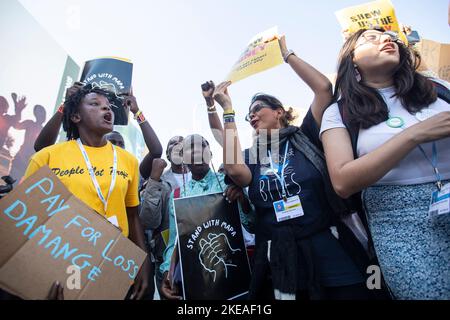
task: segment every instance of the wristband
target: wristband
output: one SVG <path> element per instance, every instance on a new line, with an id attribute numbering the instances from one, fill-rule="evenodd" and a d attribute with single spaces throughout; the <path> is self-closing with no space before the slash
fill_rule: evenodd
<path id="1" fill-rule="evenodd" d="M 228 123 L 235 122 L 235 116 L 233 112 L 233 114 L 229 113 L 225 114 L 223 116 L 224 123 Z"/>
<path id="2" fill-rule="evenodd" d="M 136 121 L 137 119 L 138 124 L 142 124 L 143 123 L 146 121 L 145 117 L 142 112 L 140 109 L 135 115 L 134 117 Z"/>
<path id="3" fill-rule="evenodd" d="M 229 115 L 233 115 L 234 116 L 235 115 L 235 111 L 233 110 L 229 110 L 231 111 L 225 111 L 223 114 L 224 116 Z"/>
<path id="4" fill-rule="evenodd" d="M 142 113 L 141 109 L 140 111 L 139 109 L 136 113 L 135 115 L 134 113 L 134 119 L 137 120 L 138 118 Z"/>
<path id="5" fill-rule="evenodd" d="M 294 51 L 292 50 L 288 50 L 284 56 L 283 57 L 284 61 L 287 63 L 288 63 L 288 59 L 290 55 L 296 55 Z"/>
<path id="6" fill-rule="evenodd" d="M 61 113 L 62 115 L 64 111 L 64 104 L 65 103 L 61 104 L 57 110 L 57 112 Z"/>
<path id="7" fill-rule="evenodd" d="M 235 122 L 235 118 L 234 116 L 232 117 L 228 117 L 224 118 L 224 123 L 233 123 Z"/>

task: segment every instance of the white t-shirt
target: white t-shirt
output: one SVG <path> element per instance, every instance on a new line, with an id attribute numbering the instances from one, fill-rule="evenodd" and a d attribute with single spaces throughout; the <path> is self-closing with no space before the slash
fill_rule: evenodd
<path id="1" fill-rule="evenodd" d="M 171 186 L 173 191 L 178 188 L 181 188 L 183 185 L 183 174 L 174 173 L 171 168 L 168 168 L 161 177 L 161 179 L 168 182 Z M 184 174 L 185 183 L 188 184 L 192 178 L 192 174 L 190 171 Z"/>
<path id="2" fill-rule="evenodd" d="M 401 101 L 397 98 L 392 96 L 395 92 L 393 87 L 383 88 L 378 90 L 385 100 L 389 110 L 389 117 L 401 117 L 404 122 L 404 128 L 391 128 L 384 122 L 366 129 L 360 129 L 358 138 L 357 149 L 358 156 L 361 157 L 376 149 L 406 128 L 419 122 L 419 117 L 412 115 L 402 106 Z M 405 185 L 432 182 L 436 182 L 436 177 L 432 166 L 430 162 L 417 147 L 412 151 L 395 167 L 376 183 L 376 185 Z M 450 179 L 450 138 L 447 138 L 436 141 L 438 163 L 437 167 L 441 175 L 442 180 Z M 323 116 L 320 133 L 320 137 L 324 131 L 335 128 L 346 128 L 341 117 L 337 103 L 335 103 L 326 110 Z M 446 111 L 450 111 L 450 105 L 441 99 L 437 100 L 422 111 L 428 111 L 432 115 Z M 430 161 L 432 158 L 432 143 L 421 144 Z"/>

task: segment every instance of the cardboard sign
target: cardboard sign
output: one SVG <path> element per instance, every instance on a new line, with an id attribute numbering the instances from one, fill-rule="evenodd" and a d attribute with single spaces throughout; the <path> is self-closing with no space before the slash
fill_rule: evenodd
<path id="1" fill-rule="evenodd" d="M 390 0 L 378 0 L 371 2 L 346 8 L 335 12 L 335 14 L 341 26 L 342 30 L 350 34 L 354 33 L 360 29 L 365 29 L 369 28 L 380 27 L 388 31 L 396 31 L 402 41 L 407 44 L 407 40 L 406 35 L 402 32 L 400 32 L 400 27 L 395 12 L 394 8 Z"/>
<path id="2" fill-rule="evenodd" d="M 126 94 L 131 92 L 133 64 L 128 60 L 116 58 L 101 58 L 92 60 L 86 62 L 82 74 L 80 81 L 86 84 L 91 84 L 102 89 L 108 90 L 113 93 L 113 98 L 110 102 L 115 115 L 114 125 L 127 125 L 129 110 L 123 107 L 123 100 L 120 96 L 120 94 Z"/>
<path id="3" fill-rule="evenodd" d="M 221 193 L 184 198 L 174 200 L 176 221 L 179 238 L 179 255 L 181 262 L 183 289 L 184 298 L 190 300 L 216 300 L 232 299 L 248 292 L 250 281 L 250 269 L 243 237 L 238 207 L 236 203 L 230 204 L 226 201 Z"/>
<path id="4" fill-rule="evenodd" d="M 64 296 L 66 300 L 79 299 L 124 299 L 147 254 L 122 235 L 119 230 L 73 195 L 47 167 L 43 167 L 25 181 L 0 201 L 0 284 L 1 288 L 24 299 L 45 299 L 54 281 L 59 281 L 64 287 Z"/>
<path id="5" fill-rule="evenodd" d="M 416 44 L 422 58 L 423 70 L 430 70 L 438 76 L 439 78 L 450 82 L 450 44 L 441 43 L 426 39 L 422 39 L 420 43 Z"/>
<path id="6" fill-rule="evenodd" d="M 277 27 L 274 27 L 253 37 L 239 58 L 226 78 L 227 81 L 236 82 L 250 76 L 274 67 L 283 63 L 283 59 L 281 54 L 281 50 L 279 45 Z"/>

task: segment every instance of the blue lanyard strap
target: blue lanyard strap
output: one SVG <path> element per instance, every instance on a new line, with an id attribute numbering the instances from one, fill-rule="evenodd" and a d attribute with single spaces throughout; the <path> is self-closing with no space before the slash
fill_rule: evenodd
<path id="1" fill-rule="evenodd" d="M 285 165 L 287 159 L 287 155 L 289 143 L 287 140 L 286 144 L 283 162 L 281 166 L 281 171 L 279 168 L 278 172 L 275 171 L 273 163 L 272 155 L 270 150 L 268 151 L 269 155 L 271 168 L 278 181 L 280 182 L 282 189 L 282 194 L 283 198 L 286 198 L 286 188 L 284 175 Z"/>
<path id="2" fill-rule="evenodd" d="M 429 158 L 425 152 L 422 146 L 420 144 L 419 147 L 420 151 L 421 151 L 425 158 L 429 161 L 433 168 L 434 172 L 436 176 L 436 184 L 439 191 L 441 190 L 442 186 L 441 176 L 437 167 L 438 160 L 437 153 L 437 149 L 436 144 L 434 141 L 432 144 L 432 159 Z"/>

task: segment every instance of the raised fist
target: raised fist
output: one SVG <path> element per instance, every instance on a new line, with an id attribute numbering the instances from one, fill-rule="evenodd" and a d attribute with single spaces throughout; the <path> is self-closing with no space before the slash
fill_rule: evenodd
<path id="1" fill-rule="evenodd" d="M 160 158 L 156 158 L 154 159 L 153 159 L 151 175 L 151 178 L 156 181 L 159 181 L 164 170 L 167 166 L 167 165 L 166 161 Z"/>

